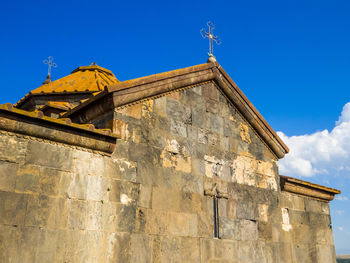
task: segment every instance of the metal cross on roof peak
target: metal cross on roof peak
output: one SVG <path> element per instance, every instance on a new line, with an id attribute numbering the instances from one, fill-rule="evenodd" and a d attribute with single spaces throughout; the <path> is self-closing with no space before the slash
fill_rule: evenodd
<path id="1" fill-rule="evenodd" d="M 209 40 L 209 54 L 208 52 L 209 57 L 213 57 L 213 42 L 214 42 L 218 45 L 222 44 L 221 43 L 221 39 L 217 36 L 214 36 L 213 31 L 215 27 L 211 21 L 209 21 L 208 20 L 207 25 L 209 29 L 207 33 L 203 27 L 200 31 L 200 32 L 203 38 L 208 38 Z"/>
<path id="2" fill-rule="evenodd" d="M 51 68 L 56 68 L 57 66 L 57 64 L 55 63 L 53 63 L 53 57 L 51 56 L 49 56 L 48 59 L 43 60 L 43 63 L 48 65 L 48 76 L 51 76 Z"/>

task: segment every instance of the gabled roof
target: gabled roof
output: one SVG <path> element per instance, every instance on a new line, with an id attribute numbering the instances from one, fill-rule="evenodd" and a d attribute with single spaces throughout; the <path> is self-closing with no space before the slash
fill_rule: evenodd
<path id="1" fill-rule="evenodd" d="M 103 90 L 105 86 L 112 85 L 118 83 L 119 81 L 111 71 L 97 65 L 91 65 L 89 66 L 83 66 L 79 67 L 71 72 L 71 74 L 60 79 L 44 84 L 37 88 L 31 91 L 23 98 L 14 105 L 19 108 L 29 97 L 34 96 L 58 94 L 91 93 L 98 92 Z"/>
<path id="2" fill-rule="evenodd" d="M 115 108 L 148 98 L 157 97 L 168 92 L 209 81 L 213 81 L 232 104 L 236 107 L 262 139 L 275 154 L 279 158 L 283 158 L 285 154 L 289 152 L 288 148 L 276 133 L 265 120 L 258 111 L 223 69 L 217 62 L 210 62 L 208 63 L 199 65 L 158 74 L 135 79 L 121 82 L 107 87 L 106 90 L 64 114 L 63 117 L 71 118 L 74 122 L 83 123 L 87 123 L 93 120 L 97 117 Z"/>

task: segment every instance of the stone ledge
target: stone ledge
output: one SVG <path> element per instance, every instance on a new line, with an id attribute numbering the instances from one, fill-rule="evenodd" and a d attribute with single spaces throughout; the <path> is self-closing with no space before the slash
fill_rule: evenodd
<path id="1" fill-rule="evenodd" d="M 280 180 L 281 190 L 284 191 L 308 197 L 322 201 L 327 202 L 328 202 L 334 199 L 335 194 L 339 194 L 342 192 L 339 190 L 335 189 L 316 184 L 298 179 L 291 177 L 280 175 Z"/>
<path id="2" fill-rule="evenodd" d="M 89 124 L 84 125 L 80 124 L 72 123 L 70 119 L 56 119 L 45 116 L 40 111 L 34 112 L 30 112 L 14 108 L 11 104 L 0 105 L 0 130 L 2 130 L 44 139 L 75 146 L 86 148 L 111 154 L 114 150 L 116 145 L 116 140 L 118 136 L 109 130 L 96 129 L 93 125 Z"/>

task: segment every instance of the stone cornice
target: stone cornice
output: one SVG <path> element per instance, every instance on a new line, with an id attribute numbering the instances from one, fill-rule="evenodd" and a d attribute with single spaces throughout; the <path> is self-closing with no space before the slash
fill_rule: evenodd
<path id="1" fill-rule="evenodd" d="M 312 198 L 322 201 L 328 202 L 334 199 L 335 194 L 339 194 L 342 192 L 339 190 L 335 189 L 316 184 L 305 181 L 291 177 L 280 175 L 280 178 L 281 190 L 295 194 Z"/>
<path id="2" fill-rule="evenodd" d="M 112 134 L 110 130 L 106 130 L 96 129 L 93 125 L 89 124 L 84 125 L 72 123 L 70 119 L 56 119 L 44 116 L 42 112 L 30 112 L 17 109 L 10 104 L 0 105 L 0 130 L 2 130 L 52 141 L 86 148 L 111 154 L 115 150 L 117 135 Z"/>

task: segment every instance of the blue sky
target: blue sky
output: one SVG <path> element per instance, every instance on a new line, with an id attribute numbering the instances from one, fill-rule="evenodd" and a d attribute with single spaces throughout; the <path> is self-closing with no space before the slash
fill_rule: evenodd
<path id="1" fill-rule="evenodd" d="M 45 80 L 47 69 L 42 60 L 52 55 L 59 68 L 53 69 L 52 78 L 57 79 L 68 74 L 77 67 L 95 62 L 113 71 L 120 81 L 206 62 L 207 41 L 202 39 L 199 32 L 208 20 L 212 20 L 216 27 L 215 33 L 221 37 L 223 43 L 213 51 L 219 62 L 276 131 L 280 131 L 288 145 L 295 154 L 287 157 L 280 172 L 343 190 L 340 200 L 332 201 L 331 208 L 337 253 L 350 253 L 348 242 L 350 235 L 350 170 L 347 165 L 350 161 L 350 149 L 347 125 L 350 120 L 350 106 L 343 108 L 350 100 L 350 17 L 350 2 L 345 0 L 293 1 L 183 1 L 63 1 L 5 1 L 0 8 L 1 40 L 0 44 L 1 52 L 0 75 L 2 82 L 2 94 L 0 103 L 10 102 L 14 103 Z M 296 163 L 301 165 L 298 169 L 291 167 Z M 320 145 L 324 145 L 322 149 L 315 150 Z M 343 121 L 337 122 L 341 115 Z M 335 147 L 327 147 L 329 143 Z"/>

